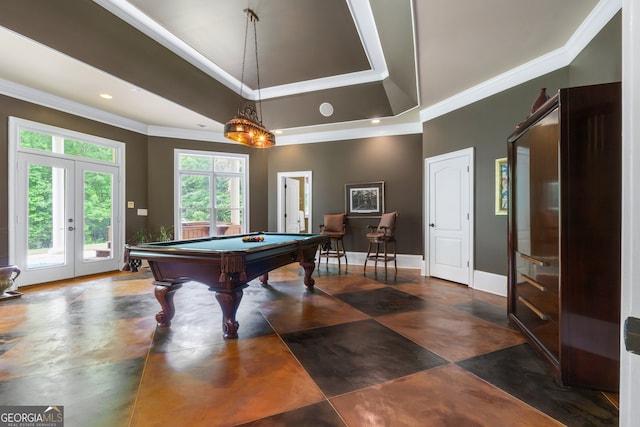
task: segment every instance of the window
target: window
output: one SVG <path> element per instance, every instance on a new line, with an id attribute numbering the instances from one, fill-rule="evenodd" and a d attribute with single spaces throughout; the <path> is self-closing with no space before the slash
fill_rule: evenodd
<path id="1" fill-rule="evenodd" d="M 240 154 L 203 152 L 199 151 L 175 150 L 176 172 L 176 216 L 176 238 L 185 239 L 243 233 L 247 231 L 247 208 L 248 156 Z"/>
<path id="2" fill-rule="evenodd" d="M 103 146 L 96 143 L 73 140 L 61 136 L 38 132 L 33 130 L 21 129 L 19 144 L 21 149 L 28 149 L 77 157 L 113 163 L 117 163 L 117 150 L 115 147 Z"/>

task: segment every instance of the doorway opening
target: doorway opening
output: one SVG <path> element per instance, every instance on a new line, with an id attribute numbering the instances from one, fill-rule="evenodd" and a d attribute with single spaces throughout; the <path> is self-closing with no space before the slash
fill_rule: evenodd
<path id="1" fill-rule="evenodd" d="M 278 232 L 285 233 L 313 233 L 312 208 L 312 171 L 296 171 L 294 172 L 281 172 L 277 174 L 278 190 L 277 192 L 278 208 L 277 216 L 278 220 Z"/>
<path id="2" fill-rule="evenodd" d="M 89 135 L 12 117 L 9 121 L 9 189 L 9 261 L 21 267 L 20 286 L 65 279 L 119 269 L 124 227 L 121 219 L 124 215 L 121 194 L 123 194 L 124 144 Z"/>

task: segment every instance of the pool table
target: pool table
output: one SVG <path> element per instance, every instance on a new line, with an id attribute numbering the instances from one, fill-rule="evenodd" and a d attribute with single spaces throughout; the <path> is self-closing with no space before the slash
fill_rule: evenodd
<path id="1" fill-rule="evenodd" d="M 248 281 L 258 277 L 263 284 L 267 283 L 269 271 L 294 262 L 299 262 L 304 269 L 304 283 L 308 290 L 313 291 L 314 281 L 311 276 L 315 268 L 315 257 L 318 246 L 329 241 L 327 236 L 316 234 L 289 234 L 266 232 L 141 244 L 125 247 L 125 257 L 131 260 L 147 260 L 154 277 L 155 295 L 161 307 L 161 311 L 156 314 L 156 320 L 159 326 L 168 327 L 175 313 L 173 298 L 175 293 L 185 282 L 196 281 L 209 286 L 209 290 L 214 291 L 223 315 L 223 332 L 225 340 L 238 338 L 238 324 L 236 314 Z"/>

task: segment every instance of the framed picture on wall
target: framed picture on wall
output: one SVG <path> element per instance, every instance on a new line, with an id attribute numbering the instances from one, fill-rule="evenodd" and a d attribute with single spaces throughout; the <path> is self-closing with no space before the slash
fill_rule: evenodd
<path id="1" fill-rule="evenodd" d="M 384 211 L 384 182 L 370 182 L 372 183 L 350 184 L 345 184 L 346 210 L 347 216 L 381 216 Z"/>
<path id="2" fill-rule="evenodd" d="M 508 167 L 507 158 L 502 158 L 500 159 L 496 159 L 495 164 L 495 215 L 507 215 L 508 207 Z"/>

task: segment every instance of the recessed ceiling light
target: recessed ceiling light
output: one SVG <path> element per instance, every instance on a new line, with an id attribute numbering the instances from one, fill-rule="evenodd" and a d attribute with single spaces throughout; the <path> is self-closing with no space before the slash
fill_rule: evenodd
<path id="1" fill-rule="evenodd" d="M 283 131 L 281 130 L 275 130 L 274 132 L 279 135 L 283 133 Z"/>
<path id="2" fill-rule="evenodd" d="M 372 119 L 371 122 L 372 124 L 376 124 L 380 123 L 380 119 Z"/>
<path id="3" fill-rule="evenodd" d="M 323 116 L 328 117 L 332 115 L 334 111 L 333 105 L 327 102 L 323 102 L 319 107 L 320 112 Z"/>
<path id="4" fill-rule="evenodd" d="M 101 93 L 99 96 L 104 99 L 111 99 L 113 98 L 112 95 L 111 95 L 107 93 Z"/>

